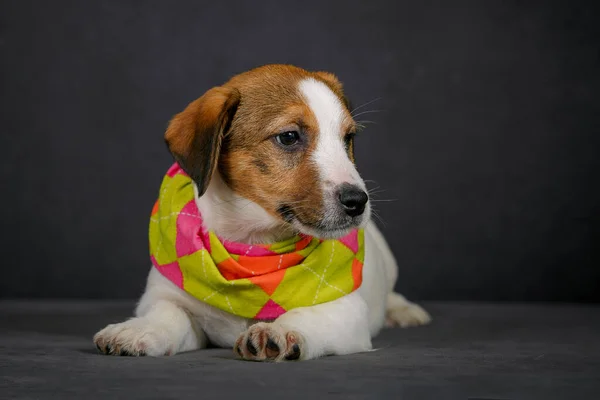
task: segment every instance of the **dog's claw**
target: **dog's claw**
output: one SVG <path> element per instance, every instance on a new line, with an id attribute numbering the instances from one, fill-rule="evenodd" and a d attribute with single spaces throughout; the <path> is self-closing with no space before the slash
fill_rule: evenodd
<path id="1" fill-rule="evenodd" d="M 246 347 L 251 354 L 256 356 L 257 354 L 257 350 L 256 348 L 251 341 L 249 337 L 246 342 Z"/>
<path id="2" fill-rule="evenodd" d="M 297 360 L 301 358 L 301 349 L 302 343 L 301 338 L 297 332 L 287 332 L 279 326 L 273 323 L 259 323 L 252 326 L 244 333 L 239 337 L 234 348 L 236 353 L 243 359 L 258 361 L 272 361 Z"/>
<path id="3" fill-rule="evenodd" d="M 300 349 L 297 343 L 292 346 L 292 353 L 287 356 L 286 357 L 285 359 L 289 361 L 296 360 L 298 360 L 300 357 Z"/>

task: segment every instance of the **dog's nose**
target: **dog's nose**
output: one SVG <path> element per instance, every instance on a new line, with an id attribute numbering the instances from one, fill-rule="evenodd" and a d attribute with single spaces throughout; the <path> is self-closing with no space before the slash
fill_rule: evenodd
<path id="1" fill-rule="evenodd" d="M 361 215 L 364 212 L 365 206 L 368 201 L 368 196 L 362 189 L 357 186 L 346 183 L 341 185 L 339 192 L 339 199 L 345 211 L 349 216 L 354 217 Z"/>

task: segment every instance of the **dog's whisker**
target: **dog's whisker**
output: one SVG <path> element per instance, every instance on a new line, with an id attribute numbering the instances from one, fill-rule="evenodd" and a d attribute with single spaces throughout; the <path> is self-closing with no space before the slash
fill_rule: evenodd
<path id="1" fill-rule="evenodd" d="M 303 199 L 301 200 L 293 201 L 289 202 L 285 202 L 286 205 L 291 205 L 304 203 L 308 202 L 308 199 Z"/>
<path id="2" fill-rule="evenodd" d="M 371 190 L 367 192 L 369 196 L 369 197 L 374 196 L 376 197 L 387 191 L 384 189 L 377 189 L 375 190 Z"/>
<path id="3" fill-rule="evenodd" d="M 380 195 L 380 194 L 385 192 L 385 190 L 376 190 L 378 191 L 368 192 L 368 193 L 370 197 L 372 196 L 376 197 Z"/>
<path id="4" fill-rule="evenodd" d="M 359 124 L 374 124 L 378 123 L 376 121 L 368 120 L 361 120 L 359 121 L 355 121 Z M 364 125 L 363 126 L 364 128 Z"/>
<path id="5" fill-rule="evenodd" d="M 240 209 L 243 209 L 247 207 L 254 202 L 250 201 L 252 200 L 248 200 L 246 204 L 241 207 Z"/>
<path id="6" fill-rule="evenodd" d="M 359 109 L 364 107 L 377 101 L 382 99 L 382 97 L 378 97 L 360 105 L 356 107 L 350 112 L 352 116 L 358 109 Z"/>
<path id="7" fill-rule="evenodd" d="M 366 110 L 354 115 L 353 114 L 353 118 L 355 118 L 361 115 L 372 113 L 378 113 L 386 111 L 384 110 Z"/>
<path id="8" fill-rule="evenodd" d="M 375 208 L 372 208 L 372 214 L 385 228 L 387 225 L 380 215 L 379 214 Z"/>

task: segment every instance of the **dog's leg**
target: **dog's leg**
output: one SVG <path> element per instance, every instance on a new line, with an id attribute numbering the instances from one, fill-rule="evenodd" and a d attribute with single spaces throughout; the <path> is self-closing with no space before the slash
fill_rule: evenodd
<path id="1" fill-rule="evenodd" d="M 187 299 L 181 290 L 152 269 L 149 276 L 146 291 L 142 297 L 136 310 L 136 316 L 124 322 L 109 325 L 94 336 L 94 343 L 101 352 L 112 355 L 153 356 L 173 355 L 177 353 L 206 347 L 207 341 L 206 335 L 197 325 L 194 319 L 190 318 L 183 305 Z"/>
<path id="2" fill-rule="evenodd" d="M 431 321 L 430 315 L 420 306 L 407 300 L 403 295 L 393 292 L 387 294 L 386 326 L 391 327 L 395 326 L 406 327 L 424 325 Z"/>
<path id="3" fill-rule="evenodd" d="M 356 291 L 335 301 L 313 306 L 294 309 L 286 313 L 271 323 L 258 323 L 252 326 L 237 339 L 234 349 L 243 359 L 264 361 L 303 360 L 316 358 L 326 355 L 339 355 L 367 351 L 372 348 L 370 336 L 366 303 Z"/>
<path id="4" fill-rule="evenodd" d="M 194 329 L 192 322 L 186 312 L 170 301 L 162 300 L 155 303 L 145 315 L 132 318 L 125 322 L 109 325 L 94 336 L 94 342 L 100 351 L 108 355 L 155 356 L 172 355 L 179 352 L 205 347 L 206 339 L 202 331 Z"/>

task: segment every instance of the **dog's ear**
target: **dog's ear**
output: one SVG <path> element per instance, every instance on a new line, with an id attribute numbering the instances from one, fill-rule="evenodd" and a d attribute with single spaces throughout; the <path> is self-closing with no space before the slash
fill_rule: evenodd
<path id="1" fill-rule="evenodd" d="M 216 168 L 223 138 L 229 129 L 240 100 L 240 94 L 238 90 L 224 87 L 215 87 L 206 92 L 203 96 L 188 105 L 184 111 L 176 115 L 171 121 L 165 134 L 165 140 L 169 149 L 180 166 L 192 179 L 198 187 L 199 196 L 203 195 Z"/>
<path id="2" fill-rule="evenodd" d="M 352 110 L 350 102 L 344 93 L 342 84 L 335 75 L 329 72 L 323 71 L 315 72 L 315 75 L 326 84 L 327 84 L 332 91 L 338 95 L 348 109 L 348 110 Z"/>

